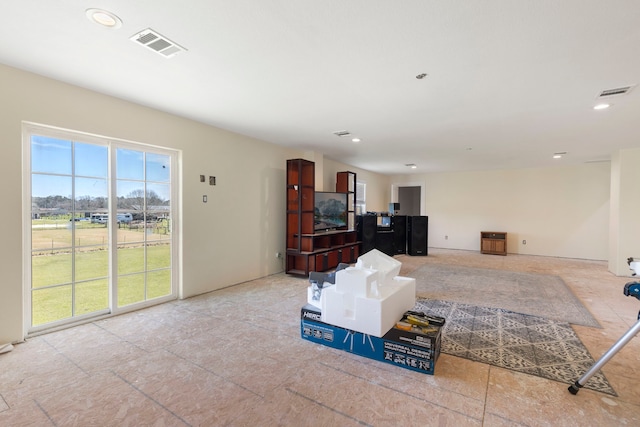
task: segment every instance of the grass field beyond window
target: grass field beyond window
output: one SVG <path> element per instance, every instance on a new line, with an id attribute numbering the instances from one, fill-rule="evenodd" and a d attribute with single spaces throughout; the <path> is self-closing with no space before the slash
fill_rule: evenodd
<path id="1" fill-rule="evenodd" d="M 72 300 L 75 304 L 75 316 L 108 309 L 108 252 L 101 248 L 89 251 L 77 251 L 75 258 L 75 290 L 72 286 L 72 258 L 70 253 L 32 256 L 32 324 L 35 326 L 71 317 L 72 313 Z M 145 274 L 144 247 L 140 245 L 122 247 L 118 249 L 118 306 L 121 307 L 146 300 L 169 295 L 171 291 L 171 258 L 169 242 L 161 244 L 155 244 L 147 246 Z"/>

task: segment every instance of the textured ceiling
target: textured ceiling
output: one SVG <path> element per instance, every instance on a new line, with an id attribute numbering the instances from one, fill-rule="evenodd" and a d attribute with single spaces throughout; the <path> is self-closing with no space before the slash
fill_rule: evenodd
<path id="1" fill-rule="evenodd" d="M 537 167 L 610 160 L 612 151 L 640 146 L 640 88 L 611 99 L 612 107 L 601 112 L 592 109 L 601 90 L 634 85 L 640 80 L 640 1 L 530 0 L 443 1 L 421 0 L 317 0 L 191 0 L 187 2 L 140 0 L 38 0 L 2 1 L 4 21 L 0 29 L 0 62 L 16 67 L 270 142 L 307 151 L 314 151 L 358 167 L 386 174 Z M 189 51 L 168 59 L 131 41 L 130 36 L 149 27 L 185 47 Z M 107 29 L 89 21 L 84 12 L 89 7 L 105 8 L 119 16 L 124 23 L 120 29 Z M 358 144 L 332 134 L 343 129 L 362 139 Z M 551 159 L 554 152 L 568 152 L 562 160 Z M 415 163 L 419 168 L 410 171 L 406 163 Z M 423 79 L 415 79 L 421 73 L 429 74 Z"/>

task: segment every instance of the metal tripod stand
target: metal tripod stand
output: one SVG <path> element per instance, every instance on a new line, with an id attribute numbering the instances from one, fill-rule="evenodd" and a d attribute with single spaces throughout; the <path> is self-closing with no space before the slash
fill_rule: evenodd
<path id="1" fill-rule="evenodd" d="M 572 394 L 576 395 L 578 392 L 591 377 L 595 374 L 620 350 L 640 331 L 640 313 L 639 311 L 637 321 L 612 347 L 581 377 L 572 385 L 568 389 Z M 633 296 L 640 300 L 640 282 L 628 282 L 624 288 L 624 296 Z M 629 260 L 632 261 L 631 257 Z"/>

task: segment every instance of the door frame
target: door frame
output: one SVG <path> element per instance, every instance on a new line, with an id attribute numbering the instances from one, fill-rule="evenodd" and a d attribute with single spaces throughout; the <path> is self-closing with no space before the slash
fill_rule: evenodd
<path id="1" fill-rule="evenodd" d="M 426 198 L 425 183 L 422 181 L 409 181 L 411 182 L 395 183 L 391 183 L 391 194 L 390 203 L 398 203 L 398 192 L 400 187 L 420 187 L 420 215 L 422 216 L 426 215 Z"/>

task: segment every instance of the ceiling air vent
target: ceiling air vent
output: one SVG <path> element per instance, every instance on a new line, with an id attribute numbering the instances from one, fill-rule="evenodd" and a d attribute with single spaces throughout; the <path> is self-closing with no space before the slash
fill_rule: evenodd
<path id="1" fill-rule="evenodd" d="M 626 94 L 632 90 L 635 86 L 636 85 L 630 85 L 632 86 L 628 86 L 617 88 L 612 89 L 604 90 L 597 96 L 598 99 L 607 98 L 613 96 L 625 95 Z"/>
<path id="2" fill-rule="evenodd" d="M 188 50 L 183 47 L 163 36 L 151 29 L 146 29 L 134 35 L 130 39 L 167 58 L 172 57 L 181 52 Z"/>
<path id="3" fill-rule="evenodd" d="M 349 136 L 352 134 L 348 131 L 344 130 L 343 131 L 339 131 L 333 132 L 335 135 L 341 137 Z"/>

